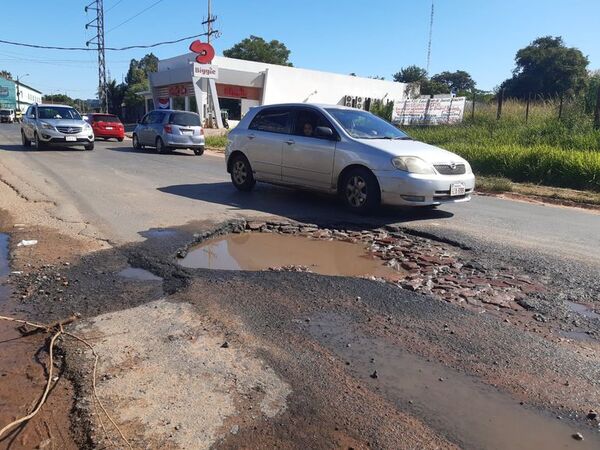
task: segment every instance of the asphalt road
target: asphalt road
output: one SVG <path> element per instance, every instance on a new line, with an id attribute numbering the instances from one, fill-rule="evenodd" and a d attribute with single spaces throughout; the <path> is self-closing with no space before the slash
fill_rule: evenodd
<path id="1" fill-rule="evenodd" d="M 198 158 L 190 151 L 181 150 L 168 155 L 158 155 L 151 150 L 135 151 L 128 139 L 122 143 L 98 141 L 93 152 L 85 152 L 78 149 L 54 148 L 47 150 L 26 149 L 21 146 L 18 125 L 1 124 L 0 129 L 0 177 L 18 189 L 25 187 L 50 201 L 56 202 L 58 214 L 66 221 L 84 221 L 95 227 L 100 235 L 116 244 L 142 239 L 139 233 L 151 228 L 174 226 L 197 220 L 219 221 L 240 216 L 278 216 L 320 223 L 341 222 L 365 222 L 375 225 L 397 223 L 410 228 L 456 239 L 463 239 L 550 255 L 556 255 L 594 265 L 600 265 L 600 214 L 580 209 L 550 206 L 476 195 L 470 203 L 444 206 L 435 211 L 423 211 L 412 209 L 385 209 L 372 218 L 358 218 L 346 212 L 334 198 L 261 184 L 250 194 L 236 192 L 230 182 L 220 154 L 207 154 Z"/>

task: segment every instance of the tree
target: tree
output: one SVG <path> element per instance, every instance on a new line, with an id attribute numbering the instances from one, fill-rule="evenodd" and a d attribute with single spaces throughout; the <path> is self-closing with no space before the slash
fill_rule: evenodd
<path id="1" fill-rule="evenodd" d="M 389 122 L 391 122 L 394 105 L 394 102 L 388 100 L 385 104 L 380 100 L 376 100 L 372 102 L 369 111 L 374 114 L 380 117 Z"/>
<path id="2" fill-rule="evenodd" d="M 445 71 L 431 77 L 431 82 L 446 86 L 446 92 L 454 91 L 461 95 L 475 88 L 475 83 L 470 74 L 465 71 L 460 70 L 453 72 Z"/>
<path id="3" fill-rule="evenodd" d="M 415 65 L 411 65 L 404 68 L 401 68 L 399 72 L 395 73 L 393 76 L 394 81 L 398 82 L 407 83 L 420 83 L 427 80 L 427 72 L 426 70 Z"/>
<path id="4" fill-rule="evenodd" d="M 2 77 L 8 80 L 12 80 L 12 74 L 8 71 L 4 70 L 0 70 L 0 77 Z"/>
<path id="5" fill-rule="evenodd" d="M 526 98 L 530 95 L 553 96 L 570 96 L 578 94 L 585 90 L 588 79 L 587 67 L 589 63 L 588 59 L 578 48 L 568 47 L 564 44 L 562 37 L 545 36 L 535 40 L 529 45 L 519 50 L 515 58 L 516 67 L 513 71 L 513 76 L 502 83 L 506 97 Z"/>
<path id="6" fill-rule="evenodd" d="M 108 81 L 107 86 L 108 108 L 108 112 L 112 114 L 121 115 L 121 104 L 123 103 L 125 95 L 127 89 L 127 85 L 123 84 L 117 84 L 115 79 Z"/>
<path id="7" fill-rule="evenodd" d="M 246 38 L 229 49 L 223 51 L 223 55 L 227 57 L 287 66 L 292 66 L 292 63 L 288 60 L 290 52 L 284 44 L 277 40 L 266 41 L 260 37 L 251 35 L 249 38 Z"/>
<path id="8" fill-rule="evenodd" d="M 158 71 L 158 58 L 152 53 L 145 55 L 141 60 L 131 59 L 128 72 L 125 78 L 126 84 L 131 85 L 141 83 L 147 83 L 148 77 L 148 73 Z"/>
<path id="9" fill-rule="evenodd" d="M 43 103 L 60 104 L 72 106 L 76 106 L 75 100 L 65 94 L 52 94 L 43 96 L 42 101 Z"/>

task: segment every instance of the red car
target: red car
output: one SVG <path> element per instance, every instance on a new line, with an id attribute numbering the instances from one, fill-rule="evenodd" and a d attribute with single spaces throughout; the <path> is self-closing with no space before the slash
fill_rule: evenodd
<path id="1" fill-rule="evenodd" d="M 104 139 L 115 138 L 120 142 L 124 140 L 125 133 L 124 132 L 124 127 L 120 120 L 117 116 L 111 114 L 97 113 L 87 114 L 88 119 L 87 120 L 92 126 L 94 132 L 95 138 L 102 138 Z"/>

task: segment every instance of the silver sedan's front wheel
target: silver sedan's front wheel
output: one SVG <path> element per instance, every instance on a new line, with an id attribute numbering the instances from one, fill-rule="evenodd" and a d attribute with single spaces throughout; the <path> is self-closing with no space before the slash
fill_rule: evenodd
<path id="1" fill-rule="evenodd" d="M 380 204 L 381 195 L 379 184 L 375 176 L 369 169 L 362 167 L 356 167 L 348 171 L 345 175 L 341 184 L 341 194 L 346 205 L 351 210 L 360 213 L 370 212 Z"/>
<path id="2" fill-rule="evenodd" d="M 353 175 L 348 181 L 346 188 L 346 197 L 347 201 L 350 206 L 355 208 L 359 208 L 366 203 L 367 199 L 367 183 L 362 177 L 358 175 Z"/>
<path id="3" fill-rule="evenodd" d="M 232 182 L 237 189 L 243 191 L 249 191 L 255 186 L 255 181 L 250 164 L 246 157 L 241 154 L 232 155 L 231 168 L 231 178 Z"/>

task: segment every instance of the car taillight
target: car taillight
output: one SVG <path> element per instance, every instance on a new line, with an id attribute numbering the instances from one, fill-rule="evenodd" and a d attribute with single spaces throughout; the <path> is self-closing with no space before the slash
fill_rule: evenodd
<path id="1" fill-rule="evenodd" d="M 165 125 L 164 127 L 164 131 L 169 134 L 173 133 L 172 132 L 172 126 L 170 125 Z"/>
<path id="2" fill-rule="evenodd" d="M 202 127 L 200 130 L 200 134 L 203 135 L 204 135 L 204 131 Z"/>

